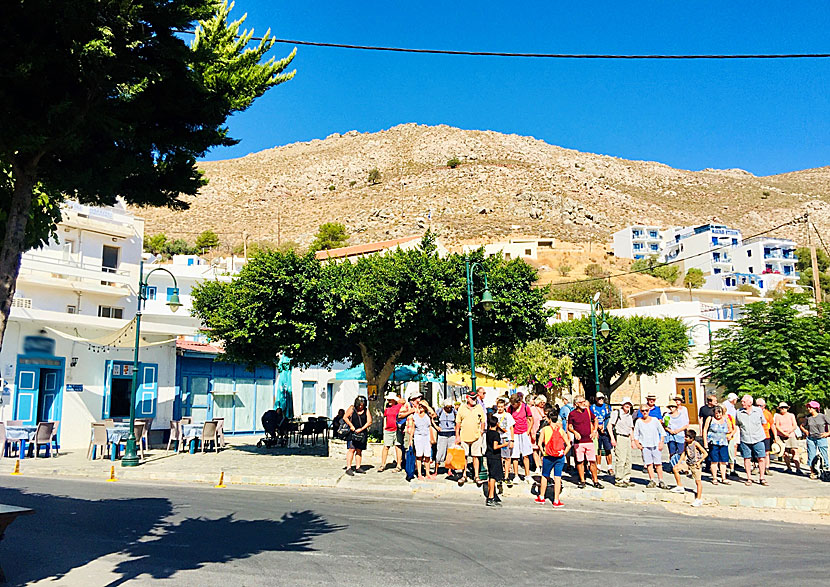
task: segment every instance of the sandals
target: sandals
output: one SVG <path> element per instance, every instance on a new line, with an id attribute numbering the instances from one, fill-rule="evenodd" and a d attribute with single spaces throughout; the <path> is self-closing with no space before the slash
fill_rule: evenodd
<path id="1" fill-rule="evenodd" d="M 731 482 L 724 478 L 724 479 L 721 480 L 721 483 L 727 485 L 731 485 Z"/>
<path id="2" fill-rule="evenodd" d="M 744 482 L 745 485 L 750 486 L 753 484 L 752 480 L 749 479 Z"/>
<path id="3" fill-rule="evenodd" d="M 759 484 L 763 486 L 767 486 L 769 485 L 766 479 L 763 479 L 759 481 Z"/>
<path id="4" fill-rule="evenodd" d="M 719 481 L 715 478 L 714 477 L 711 481 L 712 484 L 714 485 L 718 485 L 719 483 Z"/>

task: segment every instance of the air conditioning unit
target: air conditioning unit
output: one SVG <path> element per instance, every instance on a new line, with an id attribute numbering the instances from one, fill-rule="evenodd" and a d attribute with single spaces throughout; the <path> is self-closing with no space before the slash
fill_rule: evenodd
<path id="1" fill-rule="evenodd" d="M 12 307 L 17 307 L 27 309 L 32 309 L 32 298 L 24 298 L 14 297 L 12 301 Z"/>

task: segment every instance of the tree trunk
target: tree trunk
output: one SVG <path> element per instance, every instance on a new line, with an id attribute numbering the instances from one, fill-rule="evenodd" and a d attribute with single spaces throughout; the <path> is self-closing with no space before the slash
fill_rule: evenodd
<path id="1" fill-rule="evenodd" d="M 21 256 L 24 251 L 26 229 L 32 204 L 36 162 L 29 165 L 14 163 L 12 167 L 13 194 L 5 229 L 5 234 L 0 252 L 0 349 L 2 348 L 3 340 L 11 308 L 12 301 L 16 288 L 16 281 L 20 270 Z"/>
<path id="2" fill-rule="evenodd" d="M 383 365 L 378 369 L 378 363 L 377 358 L 370 354 L 366 347 L 363 343 L 357 343 L 360 349 L 367 381 L 367 386 L 370 390 L 373 385 L 377 391 L 377 399 L 373 402 L 367 399 L 367 408 L 371 410 L 373 421 L 372 430 L 382 430 L 382 408 L 385 402 L 383 398 L 383 389 L 394 371 L 396 362 L 402 351 L 402 348 L 396 351 L 384 361 Z"/>

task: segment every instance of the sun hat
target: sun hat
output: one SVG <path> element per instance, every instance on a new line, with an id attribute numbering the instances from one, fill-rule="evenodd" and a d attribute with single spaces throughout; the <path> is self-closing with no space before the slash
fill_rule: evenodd
<path id="1" fill-rule="evenodd" d="M 634 406 L 630 397 L 623 397 L 622 400 L 621 405 L 623 405 L 628 404 Z"/>
<path id="2" fill-rule="evenodd" d="M 737 394 L 733 393 L 729 393 L 727 397 L 728 402 L 729 401 L 733 401 L 738 399 L 738 398 Z"/>
<path id="3" fill-rule="evenodd" d="M 790 407 L 787 403 L 782 401 L 782 402 L 779 403 L 777 407 L 780 408 L 788 408 Z"/>
<path id="4" fill-rule="evenodd" d="M 757 398 L 755 403 L 756 403 L 757 406 L 764 407 L 766 406 L 766 401 L 762 398 Z"/>
<path id="5" fill-rule="evenodd" d="M 414 391 L 410 393 L 408 397 L 409 397 L 410 400 L 414 399 L 421 398 L 423 397 L 421 392 L 418 390 L 414 390 Z"/>
<path id="6" fill-rule="evenodd" d="M 775 440 L 771 445 L 770 452 L 777 456 L 781 456 L 784 452 L 784 448 L 783 444 Z"/>
<path id="7" fill-rule="evenodd" d="M 648 395 L 647 393 L 646 399 L 655 399 L 656 401 L 656 395 L 653 393 L 649 393 Z"/>
<path id="8" fill-rule="evenodd" d="M 820 405 L 817 401 L 813 400 L 807 403 L 807 407 L 810 407 L 818 410 L 819 408 L 820 410 Z"/>
<path id="9" fill-rule="evenodd" d="M 388 401 L 389 400 L 394 400 L 399 401 L 400 399 L 398 395 L 394 392 L 389 391 L 384 398 Z"/>
<path id="10" fill-rule="evenodd" d="M 445 398 L 442 404 L 445 407 L 449 407 L 454 405 L 454 402 L 452 398 Z"/>

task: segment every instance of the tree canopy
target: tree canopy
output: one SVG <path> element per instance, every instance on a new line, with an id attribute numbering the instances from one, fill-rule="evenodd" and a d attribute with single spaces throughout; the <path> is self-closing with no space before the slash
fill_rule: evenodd
<path id="1" fill-rule="evenodd" d="M 573 362 L 570 357 L 559 355 L 553 344 L 547 341 L 536 339 L 517 346 L 505 353 L 500 352 L 499 348 L 489 349 L 483 353 L 482 362 L 486 365 L 499 377 L 508 379 L 517 385 L 528 385 L 538 389 L 556 392 L 569 386 L 572 376 Z"/>
<path id="2" fill-rule="evenodd" d="M 206 230 L 199 234 L 195 242 L 195 246 L 197 250 L 210 249 L 219 246 L 219 237 L 214 231 Z"/>
<path id="3" fill-rule="evenodd" d="M 623 300 L 620 290 L 609 281 L 604 279 L 596 279 L 592 280 L 582 280 L 567 284 L 558 285 L 556 284 L 551 284 L 548 294 L 548 298 L 552 300 L 585 303 L 592 299 L 596 292 L 600 293 L 600 303 L 606 308 L 620 308 Z"/>
<path id="4" fill-rule="evenodd" d="M 674 264 L 665 264 L 659 262 L 657 256 L 652 256 L 647 259 L 643 259 L 635 260 L 631 266 L 631 271 L 638 271 L 662 279 L 670 284 L 674 284 L 677 280 L 680 274 L 680 270 L 678 266 Z"/>
<path id="5" fill-rule="evenodd" d="M 604 319 L 609 323 L 610 331 L 608 338 L 598 337 L 597 344 L 600 388 L 608 397 L 631 375 L 653 375 L 667 371 L 683 363 L 688 353 L 688 337 L 685 324 L 679 318 L 629 317 L 608 316 Z M 578 377 L 589 396 L 595 395 L 593 351 L 590 316 L 576 320 L 554 323 L 550 328 L 550 337 L 559 353 L 569 355 L 573 361 L 573 374 Z"/>
<path id="6" fill-rule="evenodd" d="M 328 250 L 345 246 L 349 238 L 345 225 L 337 222 L 327 222 L 320 226 L 310 247 L 310 251 Z"/>
<path id="7" fill-rule="evenodd" d="M 788 294 L 774 301 L 748 304 L 736 327 L 718 330 L 713 336 L 711 374 L 712 379 L 729 392 L 746 393 L 765 398 L 768 403 L 776 404 L 782 401 L 801 407 L 811 398 L 824 402 L 830 399 L 830 305 L 825 304 L 822 316 L 818 316 L 808 294 Z M 709 355 L 700 358 L 700 366 L 710 371 Z"/>
<path id="8" fill-rule="evenodd" d="M 259 44 L 249 47 L 253 31 L 240 32 L 241 20 L 229 22 L 229 6 L 212 0 L 105 2 L 97 0 L 31 0 L 4 3 L 0 32 L 4 47 L 0 54 L 0 112 L 4 113 L 0 133 L 0 213 L 3 240 L 0 246 L 0 345 L 2 340 L 23 252 L 47 239 L 54 230 L 64 194 L 84 204 L 111 205 L 121 196 L 129 204 L 185 208 L 181 194 L 194 195 L 205 182 L 195 162 L 211 148 L 235 144 L 224 123 L 229 115 L 247 108 L 268 89 L 292 78 L 294 74 L 285 72 L 295 53 L 279 60 L 264 58 L 275 42 L 268 32 Z M 195 28 L 197 32 L 190 46 L 181 39 L 178 32 Z"/>
<path id="9" fill-rule="evenodd" d="M 449 365 L 465 365 L 468 357 L 465 257 L 456 254 L 439 257 L 432 234 L 427 234 L 418 248 L 362 257 L 356 260 L 322 263 L 311 254 L 300 256 L 293 252 L 266 251 L 252 258 L 236 279 L 229 283 L 207 282 L 194 290 L 194 311 L 214 338 L 223 340 L 229 359 L 250 364 L 275 364 L 281 351 L 301 365 L 326 364 L 342 360 L 365 366 L 368 383 L 383 387 L 397 364 L 416 364 L 439 372 Z M 477 306 L 474 311 L 475 348 L 495 347 L 510 348 L 542 335 L 546 318 L 543 292 L 533 287 L 536 271 L 519 258 L 508 262 L 500 257 L 484 258 L 482 249 L 466 257 L 481 264 L 495 303 L 490 313 Z M 482 285 L 477 279 L 475 290 L 480 297 Z"/>
<path id="10" fill-rule="evenodd" d="M 698 268 L 690 268 L 686 273 L 683 280 L 683 285 L 689 290 L 691 296 L 691 290 L 701 288 L 705 283 L 705 278 L 702 270 Z"/>

